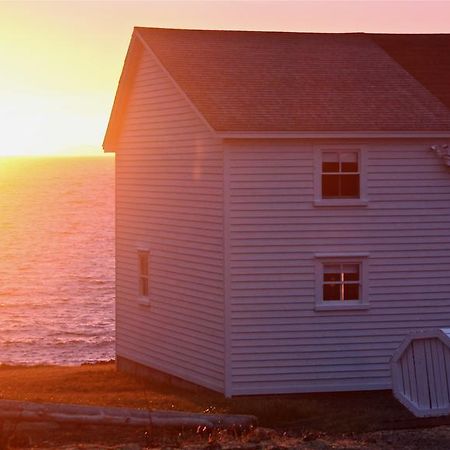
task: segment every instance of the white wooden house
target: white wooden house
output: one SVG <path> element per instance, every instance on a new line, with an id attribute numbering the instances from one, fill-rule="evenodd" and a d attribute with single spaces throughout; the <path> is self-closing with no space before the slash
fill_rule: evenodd
<path id="1" fill-rule="evenodd" d="M 148 368 L 230 395 L 381 389 L 392 388 L 391 358 L 411 332 L 450 327 L 450 164 L 448 149 L 450 130 L 450 35 L 386 35 L 205 31 L 134 28 L 103 148 L 116 154 L 117 365 L 127 371 Z"/>

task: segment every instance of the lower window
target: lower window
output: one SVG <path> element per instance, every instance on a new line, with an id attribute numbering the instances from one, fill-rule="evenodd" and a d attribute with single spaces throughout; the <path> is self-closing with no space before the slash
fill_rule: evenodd
<path id="1" fill-rule="evenodd" d="M 367 254 L 349 255 L 326 255 L 318 254 L 316 257 L 316 309 L 333 309 L 357 307 L 358 310 L 368 305 L 367 292 Z"/>
<path id="2" fill-rule="evenodd" d="M 323 290 L 322 301 L 359 301 L 361 297 L 360 282 L 360 264 L 356 263 L 342 264 L 327 263 L 323 265 Z"/>

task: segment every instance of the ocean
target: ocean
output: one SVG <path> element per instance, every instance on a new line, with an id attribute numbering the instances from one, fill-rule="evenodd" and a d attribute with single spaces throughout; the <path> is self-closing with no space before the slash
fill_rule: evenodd
<path id="1" fill-rule="evenodd" d="M 75 365 L 83 363 L 114 359 L 114 160 L 110 156 L 93 157 L 66 157 L 0 158 L 0 364 L 52 364 Z"/>

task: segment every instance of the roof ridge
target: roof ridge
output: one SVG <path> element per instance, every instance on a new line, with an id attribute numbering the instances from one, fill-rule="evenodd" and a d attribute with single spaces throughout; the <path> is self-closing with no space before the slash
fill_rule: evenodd
<path id="1" fill-rule="evenodd" d="M 279 30 L 261 30 L 227 29 L 221 29 L 183 28 L 161 27 L 155 27 L 133 26 L 134 30 L 147 30 L 170 31 L 192 31 L 196 32 L 215 33 L 215 32 L 222 33 L 237 33 L 260 34 L 282 34 L 303 35 L 307 34 L 314 35 L 369 35 L 370 33 L 358 31 L 352 32 L 325 32 L 303 31 Z"/>
<path id="2" fill-rule="evenodd" d="M 450 33 L 443 33 L 439 32 L 433 33 L 410 33 L 396 32 L 384 33 L 360 31 L 332 32 L 303 31 L 285 30 L 258 30 L 236 29 L 225 29 L 219 28 L 215 29 L 193 28 L 154 27 L 141 26 L 134 26 L 134 30 L 150 30 L 173 31 L 184 31 L 207 32 L 244 33 L 255 34 L 259 33 L 262 34 L 266 33 L 277 34 L 288 34 L 303 35 L 307 34 L 316 35 L 363 35 L 371 37 L 374 36 L 450 36 Z"/>

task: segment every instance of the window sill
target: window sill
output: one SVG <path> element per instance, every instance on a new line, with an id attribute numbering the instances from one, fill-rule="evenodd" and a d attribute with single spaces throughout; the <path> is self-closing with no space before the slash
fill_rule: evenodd
<path id="1" fill-rule="evenodd" d="M 346 304 L 316 304 L 314 310 L 317 311 L 360 311 L 369 310 L 370 308 L 371 307 L 367 304 L 363 304 L 360 303 L 352 305 Z"/>
<path id="2" fill-rule="evenodd" d="M 138 304 L 144 306 L 150 306 L 150 299 L 146 297 L 138 297 Z"/>
<path id="3" fill-rule="evenodd" d="M 314 206 L 319 207 L 366 207 L 369 203 L 367 199 L 316 199 L 314 202 Z"/>

